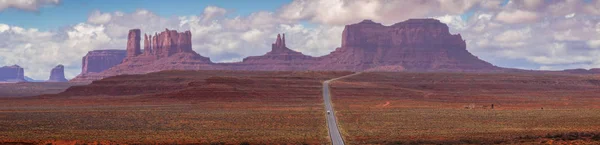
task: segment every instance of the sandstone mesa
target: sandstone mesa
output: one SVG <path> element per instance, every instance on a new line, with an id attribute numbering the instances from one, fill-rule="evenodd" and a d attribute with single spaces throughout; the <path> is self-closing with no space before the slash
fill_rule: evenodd
<path id="1" fill-rule="evenodd" d="M 439 71 L 468 72 L 484 72 L 503 71 L 504 69 L 495 66 L 478 58 L 467 51 L 465 42 L 459 34 L 450 34 L 448 26 L 435 19 L 411 19 L 388 26 L 368 20 L 355 24 L 346 25 L 342 34 L 342 46 L 327 55 L 319 57 L 308 56 L 287 47 L 285 41 L 285 34 L 277 36 L 270 52 L 260 56 L 252 56 L 245 58 L 241 62 L 229 63 L 214 63 L 208 58 L 194 52 L 191 45 L 191 31 L 179 32 L 167 29 L 163 32 L 152 35 L 143 35 L 144 51 L 141 50 L 141 30 L 132 28 L 129 32 L 126 52 L 126 56 L 121 63 L 97 73 L 91 73 L 84 71 L 71 81 L 89 81 L 122 74 L 140 74 L 165 70 L 252 70 L 275 71 L 327 70 L 346 71 L 414 71 L 418 72 Z M 90 67 L 88 62 L 84 66 Z"/>

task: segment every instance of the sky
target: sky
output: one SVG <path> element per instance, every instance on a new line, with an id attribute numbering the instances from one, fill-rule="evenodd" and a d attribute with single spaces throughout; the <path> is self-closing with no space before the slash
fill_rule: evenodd
<path id="1" fill-rule="evenodd" d="M 172 0 L 166 1 L 148 0 L 0 0 L 0 62 L 0 66 L 17 64 L 25 69 L 25 75 L 38 80 L 48 80 L 50 70 L 57 65 L 61 64 L 65 66 L 65 74 L 67 78 L 73 78 L 81 72 L 81 59 L 88 51 L 106 49 L 125 49 L 128 30 L 138 28 L 144 33 L 154 33 L 168 29 L 192 32 L 193 49 L 200 54 L 210 58 L 215 62 L 234 62 L 248 56 L 262 55 L 270 50 L 270 45 L 278 33 L 286 33 L 289 48 L 313 56 L 326 55 L 341 45 L 341 36 L 344 26 L 368 19 L 387 25 L 391 25 L 412 18 L 433 18 L 438 19 L 449 26 L 453 34 L 459 33 L 467 43 L 467 50 L 482 59 L 498 66 L 535 70 L 556 70 L 578 68 L 600 68 L 600 0 L 594 0 L 397 0 L 259 0 L 255 1 L 221 0 Z"/>

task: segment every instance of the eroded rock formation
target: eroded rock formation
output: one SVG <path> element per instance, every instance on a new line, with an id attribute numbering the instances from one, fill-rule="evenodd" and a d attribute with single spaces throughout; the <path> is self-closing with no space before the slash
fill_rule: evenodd
<path id="1" fill-rule="evenodd" d="M 140 41 L 137 37 L 140 31 L 136 29 L 131 30 L 127 44 L 128 44 L 126 57 L 123 61 L 108 69 L 96 74 L 81 75 L 71 80 L 75 82 L 95 80 L 110 76 L 113 76 L 123 74 L 140 74 L 165 70 L 197 70 L 207 68 L 209 68 L 212 63 L 209 58 L 201 56 L 191 49 L 191 32 L 189 31 L 179 33 L 176 31 L 167 29 L 163 32 L 148 36 L 149 35 L 144 35 L 144 50 L 142 54 L 138 54 L 139 45 Z"/>
<path id="2" fill-rule="evenodd" d="M 342 35 L 342 46 L 328 55 L 321 57 L 320 65 L 314 68 L 322 70 L 342 70 L 361 71 L 376 68 L 379 70 L 387 68 L 403 68 L 400 70 L 413 71 L 490 71 L 498 68 L 491 64 L 477 58 L 467 51 L 465 42 L 459 34 L 454 35 L 449 33 L 448 26 L 435 19 L 411 19 L 390 26 L 386 26 L 369 20 L 365 20 L 359 23 L 350 25 L 346 25 Z"/>
<path id="3" fill-rule="evenodd" d="M 120 64 L 96 75 L 99 78 L 123 74 L 137 74 L 169 70 L 273 70 L 282 71 L 315 70 L 362 71 L 435 71 L 484 72 L 501 71 L 505 70 L 477 58 L 466 50 L 466 44 L 459 34 L 454 35 L 449 33 L 448 26 L 435 19 L 411 19 L 406 21 L 387 26 L 368 20 L 355 24 L 347 25 L 343 31 L 342 46 L 325 56 L 317 57 L 308 56 L 288 48 L 285 42 L 285 35 L 279 35 L 272 45 L 272 49 L 264 55 L 246 57 L 242 62 L 230 63 L 212 63 L 209 58 L 201 56 L 191 49 L 191 31 L 179 32 L 167 29 L 163 32 L 152 35 L 144 35 L 144 52 L 139 55 L 139 29 L 131 30 L 127 50 L 127 58 Z"/>
<path id="4" fill-rule="evenodd" d="M 17 65 L 11 65 L 13 66 L 8 66 L 0 67 L 0 82 L 23 82 L 25 81 L 24 74 L 24 69 L 21 67 Z"/>
<path id="5" fill-rule="evenodd" d="M 196 53 L 192 50 L 191 41 L 191 32 L 187 31 L 179 33 L 175 30 L 170 30 L 166 29 L 166 30 L 162 32 L 149 37 L 144 40 L 145 44 L 144 48 L 149 50 L 145 50 L 145 53 L 150 53 L 154 52 L 154 55 L 158 58 L 156 59 L 164 58 L 168 57 L 177 53 L 185 52 L 186 53 Z M 150 44 L 150 46 L 146 46 L 146 44 Z"/>
<path id="6" fill-rule="evenodd" d="M 306 70 L 312 65 L 317 63 L 315 58 L 290 49 L 286 47 L 285 40 L 285 33 L 282 38 L 282 36 L 278 34 L 275 43 L 273 43 L 271 51 L 265 54 L 260 56 L 251 56 L 243 59 L 242 65 L 237 67 L 238 69 L 249 70 Z M 228 69 L 233 69 L 232 67 Z"/>
<path id="7" fill-rule="evenodd" d="M 64 67 L 63 65 L 59 65 L 55 67 L 51 70 L 50 76 L 47 82 L 65 82 L 69 81 L 65 78 L 64 71 Z"/>

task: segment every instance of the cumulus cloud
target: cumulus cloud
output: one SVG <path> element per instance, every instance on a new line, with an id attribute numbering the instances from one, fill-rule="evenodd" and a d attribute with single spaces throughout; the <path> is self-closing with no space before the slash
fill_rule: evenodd
<path id="1" fill-rule="evenodd" d="M 20 9 L 28 11 L 37 11 L 39 7 L 43 6 L 44 5 L 55 5 L 60 3 L 60 0 L 0 0 L 0 11 L 1 11 L 8 8 L 13 8 Z"/>
<path id="2" fill-rule="evenodd" d="M 539 17 L 538 17 L 537 13 L 529 11 L 521 10 L 516 10 L 512 11 L 503 11 L 497 14 L 496 19 L 497 20 L 501 22 L 512 24 L 525 23 L 530 23 L 535 22 L 537 21 Z"/>
<path id="3" fill-rule="evenodd" d="M 143 33 L 152 34 L 168 29 L 182 31 L 190 30 L 192 34 L 193 49 L 201 55 L 209 57 L 216 62 L 224 62 L 239 61 L 248 56 L 262 55 L 270 50 L 270 44 L 274 42 L 277 33 L 286 33 L 288 47 L 306 54 L 317 56 L 325 55 L 340 45 L 342 27 L 328 26 L 308 27 L 282 18 L 272 12 L 261 11 L 245 16 L 227 17 L 223 15 L 228 11 L 218 7 L 210 6 L 205 8 L 204 12 L 197 15 L 174 17 L 161 17 L 147 10 L 141 9 L 131 13 L 115 12 L 105 12 L 95 11 L 90 14 L 87 22 L 77 24 L 61 31 L 42 31 L 0 24 L 0 39 L 7 40 L 0 43 L 0 65 L 6 65 L 19 64 L 27 70 L 26 75 L 36 79 L 47 79 L 50 69 L 59 64 L 66 65 L 66 78 L 72 78 L 81 72 L 81 59 L 88 51 L 102 49 L 125 49 L 128 29 L 140 28 Z"/>
<path id="4" fill-rule="evenodd" d="M 110 13 L 101 13 L 101 12 L 97 10 L 93 12 L 92 13 L 88 18 L 88 22 L 94 24 L 102 24 L 106 23 L 110 21 L 112 16 L 111 15 Z"/>
<path id="5" fill-rule="evenodd" d="M 364 19 L 370 19 L 387 25 L 392 24 L 411 18 L 419 18 L 444 15 L 446 14 L 455 15 L 460 14 L 480 4 L 481 1 L 477 0 L 404 0 L 394 1 L 372 0 L 296 0 L 282 7 L 280 11 L 280 16 L 287 19 L 294 20 L 308 20 L 317 23 L 332 25 L 344 25 L 359 22 Z"/>
<path id="6" fill-rule="evenodd" d="M 202 13 L 194 15 L 167 17 L 156 15 L 152 11 L 142 9 L 127 13 L 118 11 L 110 12 L 92 11 L 86 21 L 60 30 L 41 31 L 34 29 L 0 24 L 0 40 L 6 40 L 0 42 L 0 65 L 18 64 L 27 68 L 26 75 L 39 79 L 47 79 L 50 69 L 58 64 L 65 64 L 67 77 L 72 77 L 80 73 L 80 59 L 87 51 L 99 49 L 125 49 L 128 29 L 139 28 L 143 33 L 152 34 L 168 29 L 181 31 L 190 30 L 192 34 L 193 49 L 201 55 L 209 57 L 216 62 L 234 62 L 248 56 L 261 55 L 268 52 L 278 33 L 285 33 L 287 46 L 302 53 L 314 56 L 326 55 L 340 45 L 343 26 L 368 19 L 388 25 L 412 18 L 434 18 L 448 24 L 452 33 L 460 33 L 467 43 L 467 49 L 474 54 L 483 59 L 502 66 L 535 69 L 560 69 L 578 67 L 588 68 L 600 66 L 600 2 L 596 1 L 585 3 L 580 1 L 512 0 L 507 3 L 503 0 L 400 0 L 396 1 L 382 0 L 295 0 L 274 11 L 259 11 L 243 16 L 228 16 L 229 9 L 212 6 L 205 7 Z M 531 64 L 531 66 L 521 66 L 517 64 Z M 470 17 L 463 15 L 468 12 Z"/>
<path id="7" fill-rule="evenodd" d="M 112 40 L 104 32 L 104 27 L 100 26 L 95 26 L 81 23 L 62 32 L 58 32 L 40 31 L 36 29 L 27 29 L 15 26 L 9 26 L 9 29 L 0 33 L 0 37 L 8 41 L 0 42 L 0 58 L 2 58 L 2 65 L 18 64 L 26 69 L 25 75 L 38 79 L 46 79 L 51 69 L 58 64 L 62 64 L 66 66 L 71 66 L 66 68 L 66 76 L 71 77 L 75 76 L 80 70 L 80 58 L 87 53 L 87 51 L 95 49 Z"/>
<path id="8" fill-rule="evenodd" d="M 587 40 L 587 45 L 592 48 L 600 48 L 600 40 L 589 40 L 588 42 Z"/>
<path id="9" fill-rule="evenodd" d="M 511 42 L 526 41 L 530 38 L 532 37 L 531 30 L 530 28 L 524 28 L 526 29 L 516 30 L 509 30 L 502 33 L 496 36 L 495 36 L 494 40 L 498 42 Z"/>

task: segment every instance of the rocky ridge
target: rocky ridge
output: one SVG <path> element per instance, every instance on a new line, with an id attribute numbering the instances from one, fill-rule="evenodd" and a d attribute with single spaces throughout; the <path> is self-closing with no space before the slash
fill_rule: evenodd
<path id="1" fill-rule="evenodd" d="M 140 50 L 141 32 L 137 29 L 130 30 L 127 46 L 127 56 L 122 63 L 100 73 L 94 75 L 93 79 L 122 74 L 140 74 L 165 70 L 275 70 L 284 71 L 317 70 L 356 71 L 413 71 L 417 72 L 438 71 L 469 72 L 490 72 L 503 71 L 503 69 L 481 60 L 467 51 L 465 42 L 459 34 L 450 34 L 448 26 L 435 19 L 411 19 L 388 26 L 368 20 L 356 24 L 346 25 L 342 35 L 342 46 L 327 55 L 319 57 L 312 57 L 290 49 L 286 46 L 285 35 L 278 35 L 270 51 L 264 55 L 246 57 L 242 62 L 228 63 L 212 63 L 209 58 L 200 55 L 192 50 L 190 31 L 180 32 L 167 29 L 163 32 L 152 35 L 144 34 L 144 50 Z M 77 77 L 72 81 L 80 81 L 91 80 Z"/>

